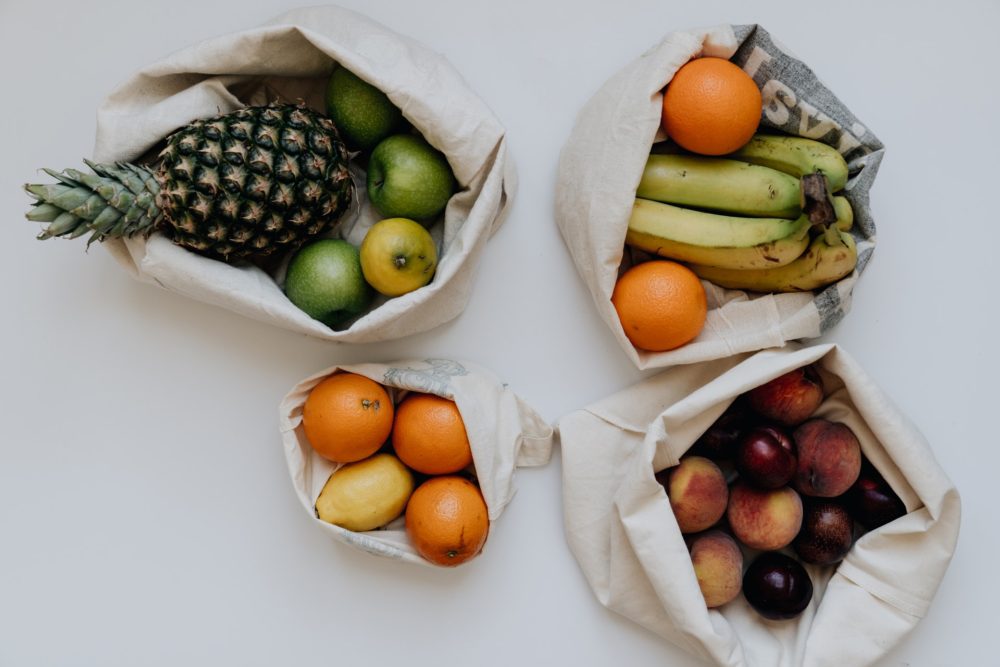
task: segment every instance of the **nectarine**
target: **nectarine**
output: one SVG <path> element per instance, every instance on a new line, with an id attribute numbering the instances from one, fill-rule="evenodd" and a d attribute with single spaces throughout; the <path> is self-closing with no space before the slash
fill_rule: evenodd
<path id="1" fill-rule="evenodd" d="M 697 456 L 689 456 L 681 459 L 679 465 L 666 471 L 665 485 L 668 497 L 679 527 L 682 533 L 700 532 L 709 528 L 719 521 L 725 512 L 728 500 L 728 487 L 721 469 L 709 459 Z M 656 477 L 663 483 L 665 475 L 662 473 Z"/>
<path id="2" fill-rule="evenodd" d="M 861 468 L 861 456 L 860 443 L 851 429 L 844 424 L 817 418 L 802 423 L 792 434 L 798 453 L 798 461 L 794 484 L 795 488 L 805 495 L 832 498 L 845 493 L 858 479 Z"/>
<path id="3" fill-rule="evenodd" d="M 727 515 L 730 526 L 735 536 L 748 547 L 764 550 L 778 550 L 790 544 L 800 530 L 803 516 L 803 508 L 801 498 L 791 487 L 785 487 L 775 490 L 759 490 L 742 481 L 738 481 L 731 489 Z"/>
<path id="4" fill-rule="evenodd" d="M 698 536 L 692 541 L 690 549 L 692 562 L 699 586 L 705 599 L 707 607 L 713 608 L 726 604 L 737 596 L 741 590 L 743 558 L 741 550 L 733 538 L 720 530 L 712 530 Z"/>

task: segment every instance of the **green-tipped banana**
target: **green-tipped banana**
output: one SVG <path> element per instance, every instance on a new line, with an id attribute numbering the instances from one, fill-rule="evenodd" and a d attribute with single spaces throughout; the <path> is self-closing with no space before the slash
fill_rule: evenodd
<path id="1" fill-rule="evenodd" d="M 680 155 L 650 155 L 635 196 L 661 202 L 747 216 L 762 217 L 797 218 L 801 212 L 801 192 L 799 180 L 781 171 L 739 160 Z"/>
<path id="2" fill-rule="evenodd" d="M 850 274 L 855 268 L 857 261 L 857 250 L 851 235 L 833 226 L 811 242 L 807 251 L 798 259 L 781 267 L 759 270 L 734 270 L 693 264 L 689 267 L 700 277 L 722 287 L 766 293 L 771 292 L 795 292 L 810 291 L 833 283 Z"/>
<path id="3" fill-rule="evenodd" d="M 626 243 L 651 253 L 685 262 L 736 269 L 753 269 L 784 265 L 793 261 L 804 252 L 808 244 L 808 232 L 811 226 L 807 218 L 802 216 L 795 220 L 776 218 L 746 218 L 720 215 L 687 209 L 636 198 L 626 237 Z"/>
<path id="4" fill-rule="evenodd" d="M 819 171 L 826 176 L 831 192 L 838 192 L 844 188 L 848 178 L 848 168 L 844 159 L 836 149 L 820 142 L 800 137 L 775 135 L 757 134 L 741 149 L 727 156 L 775 169 L 799 178 L 807 174 Z"/>

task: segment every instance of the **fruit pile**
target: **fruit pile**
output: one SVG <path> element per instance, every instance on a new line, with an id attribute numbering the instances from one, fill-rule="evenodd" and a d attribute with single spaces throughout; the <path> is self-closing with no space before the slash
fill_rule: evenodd
<path id="1" fill-rule="evenodd" d="M 477 484 L 472 480 L 473 460 L 466 428 L 455 402 L 432 394 L 408 393 L 396 406 L 385 387 L 364 376 L 342 371 L 324 379 L 310 391 L 303 408 L 302 424 L 306 438 L 317 454 L 341 465 L 330 476 L 316 500 L 315 509 L 319 519 L 352 531 L 363 532 L 385 527 L 405 514 L 405 530 L 414 549 L 425 559 L 439 566 L 456 566 L 480 554 L 489 532 L 488 508 Z"/>
<path id="2" fill-rule="evenodd" d="M 667 290 L 661 280 L 636 287 L 633 273 L 644 265 L 635 265 L 620 277 L 612 299 L 626 335 L 637 348 L 655 352 L 671 350 L 695 339 L 703 327 L 705 315 L 691 308 L 692 301 L 705 302 L 704 291 L 693 276 L 723 287 L 765 293 L 815 290 L 849 276 L 857 262 L 857 249 L 850 234 L 854 213 L 846 197 L 839 195 L 848 180 L 848 165 L 834 147 L 805 138 L 757 133 L 762 110 L 762 95 L 749 75 L 728 60 L 704 56 L 690 61 L 679 69 L 664 91 L 661 125 L 669 140 L 654 145 L 638 185 L 625 240 L 628 247 L 663 258 L 646 264 L 677 265 Z M 654 270 L 664 275 L 666 267 Z"/>
<path id="3" fill-rule="evenodd" d="M 679 527 L 688 538 L 693 567 L 707 606 L 714 609 L 731 601 L 742 591 L 748 603 L 766 619 L 793 619 L 809 605 L 813 590 L 812 580 L 800 561 L 815 566 L 833 566 L 846 556 L 858 534 L 886 524 L 907 512 L 901 500 L 862 454 L 859 441 L 847 425 L 813 416 L 825 398 L 822 380 L 814 368 L 809 365 L 783 375 L 739 397 L 699 439 L 680 463 L 657 474 L 657 479 L 664 486 Z M 753 559 L 743 572 L 744 548 Z"/>
<path id="4" fill-rule="evenodd" d="M 337 67 L 330 77 L 326 91 L 326 108 L 348 148 L 366 163 L 366 189 L 369 201 L 383 218 L 369 229 L 358 249 L 344 240 L 319 240 L 304 246 L 290 261 L 283 288 L 290 300 L 312 317 L 332 327 L 342 326 L 369 310 L 376 292 L 390 298 L 404 295 L 428 284 L 433 278 L 438 260 L 436 244 L 426 227 L 434 223 L 444 210 L 456 187 L 456 181 L 446 158 L 419 135 L 406 131 L 406 122 L 401 112 L 384 93 L 343 67 Z"/>
<path id="5" fill-rule="evenodd" d="M 273 269 L 292 250 L 283 288 L 291 301 L 310 316 L 332 327 L 342 327 L 371 308 L 375 290 L 388 298 L 403 295 L 431 282 L 437 265 L 437 248 L 427 228 L 440 217 L 458 184 L 446 159 L 411 128 L 385 94 L 339 65 L 330 77 L 326 92 L 326 116 L 302 105 L 284 104 L 245 108 L 212 118 L 197 120 L 170 135 L 155 164 L 87 164 L 93 172 L 45 170 L 57 183 L 25 185 L 35 201 L 26 218 L 48 224 L 38 238 L 89 236 L 89 242 L 162 233 L 176 244 L 213 259 L 235 264 L 251 262 Z M 371 227 L 359 249 L 342 240 L 322 237 L 332 235 L 358 196 L 348 167 L 350 160 L 366 163 L 366 196 L 383 219 Z"/>

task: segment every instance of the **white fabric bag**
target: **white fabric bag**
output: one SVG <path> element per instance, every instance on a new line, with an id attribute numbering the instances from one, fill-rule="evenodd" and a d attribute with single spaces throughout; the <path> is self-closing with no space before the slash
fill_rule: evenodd
<path id="1" fill-rule="evenodd" d="M 291 101 L 302 99 L 313 109 L 324 110 L 324 87 L 336 61 L 383 91 L 430 143 L 446 155 L 461 189 L 450 201 L 443 220 L 431 229 L 439 250 L 439 266 L 430 285 L 377 305 L 345 330 L 334 330 L 304 314 L 285 297 L 278 282 L 283 279 L 281 267 L 274 276 L 257 267 L 234 267 L 184 250 L 157 233 L 149 239 L 110 240 L 103 244 L 134 277 L 265 322 L 325 339 L 349 342 L 370 342 L 392 339 L 431 329 L 459 315 L 469 299 L 475 267 L 489 237 L 501 225 L 516 184 L 503 126 L 443 56 L 359 14 L 332 5 L 291 11 L 260 27 L 214 38 L 187 48 L 139 71 L 105 100 L 99 111 L 94 159 L 103 162 L 139 159 L 170 133 L 193 120 L 280 98 Z M 356 190 L 361 205 L 345 216 L 339 235 L 358 245 L 377 218 L 368 205 L 363 179 Z"/>
<path id="2" fill-rule="evenodd" d="M 673 369 L 655 376 L 562 419 L 558 425 L 563 459 L 565 525 L 569 545 L 599 601 L 693 654 L 720 665 L 764 667 L 860 667 L 874 662 L 905 636 L 926 613 L 954 552 L 960 524 L 960 500 L 957 490 L 935 460 L 928 443 L 848 354 L 834 344 L 800 348 L 794 346 Z M 806 565 L 815 588 L 811 604 L 796 620 L 767 621 L 753 611 L 742 595 L 717 610 L 706 609 L 687 549 L 662 486 L 654 479 L 654 473 L 673 465 L 737 396 L 786 372 L 816 361 L 828 396 L 816 415 L 846 423 L 860 439 L 862 451 L 904 502 L 908 514 L 860 537 L 837 568 Z"/>
<path id="3" fill-rule="evenodd" d="M 547 463 L 551 454 L 553 429 L 505 384 L 489 372 L 465 362 L 440 359 L 389 363 L 374 363 L 331 367 L 299 382 L 280 403 L 280 427 L 285 454 L 295 490 L 305 509 L 320 527 L 339 540 L 369 553 L 431 566 L 410 546 L 402 516 L 380 530 L 354 532 L 316 519 L 315 502 L 328 478 L 340 466 L 315 454 L 305 436 L 302 424 L 302 409 L 310 391 L 326 377 L 338 371 L 361 374 L 385 386 L 396 405 L 410 391 L 435 394 L 455 401 L 468 432 L 476 477 L 486 503 L 491 526 L 485 549 L 493 538 L 494 523 L 515 494 L 514 473 L 517 467 L 541 466 Z"/>
<path id="4" fill-rule="evenodd" d="M 583 108 L 561 153 L 556 194 L 556 221 L 578 269 L 602 317 L 632 361 L 642 369 L 694 363 L 782 345 L 788 341 L 819 336 L 846 315 L 855 282 L 869 260 L 875 245 L 875 227 L 869 204 L 869 192 L 884 152 L 883 145 L 803 63 L 788 54 L 761 26 L 721 26 L 708 29 L 674 32 L 606 82 Z M 704 329 L 695 340 L 675 350 L 656 353 L 636 349 L 625 335 L 610 298 L 620 272 L 632 265 L 623 245 L 635 194 L 653 142 L 664 138 L 659 131 L 663 89 L 681 66 L 697 55 L 729 58 L 749 73 L 763 92 L 762 128 L 810 138 L 835 146 L 847 160 L 851 175 L 844 193 L 856 213 L 852 232 L 858 248 L 857 270 L 837 283 L 817 292 L 751 296 L 745 291 L 723 289 L 704 280 L 709 310 Z"/>

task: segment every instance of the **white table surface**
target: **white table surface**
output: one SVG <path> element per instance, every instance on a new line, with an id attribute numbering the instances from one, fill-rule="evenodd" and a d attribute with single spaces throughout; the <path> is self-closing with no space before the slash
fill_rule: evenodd
<path id="1" fill-rule="evenodd" d="M 451 60 L 506 124 L 520 176 L 520 191 L 507 224 L 488 246 L 469 308 L 459 319 L 432 332 L 381 345 L 337 346 L 286 332 L 131 281 L 104 251 L 75 242 L 35 242 L 36 227 L 22 220 L 29 199 L 18 188 L 42 166 L 73 167 L 93 148 L 94 112 L 101 98 L 135 69 L 205 37 L 253 26 L 293 6 L 282 0 L 207 2 L 35 2 L 0 1 L 0 60 L 4 71 L 0 126 L 0 199 L 5 241 L 0 247 L 0 405 L 5 416 L 0 455 L 0 665 L 228 665 L 409 664 L 697 665 L 701 662 L 598 605 L 564 543 L 558 451 L 547 468 L 519 473 L 519 494 L 495 528 L 487 553 L 459 570 L 419 568 L 373 557 L 334 542 L 310 522 L 292 491 L 279 444 L 276 404 L 293 382 L 336 361 L 384 360 L 430 355 L 471 359 L 494 369 L 550 421 L 640 379 L 595 312 L 552 221 L 556 158 L 579 108 L 605 79 L 672 29 L 718 23 L 761 23 L 804 60 L 889 147 L 872 195 L 880 242 L 847 318 L 824 339 L 843 344 L 924 431 L 964 497 L 964 517 L 957 553 L 926 620 L 879 665 L 986 665 L 1000 624 L 997 608 L 997 376 L 995 269 L 997 162 L 1000 149 L 996 2 L 803 4 L 726 2 L 465 0 L 419 3 L 385 0 L 343 2 L 433 47 Z"/>

